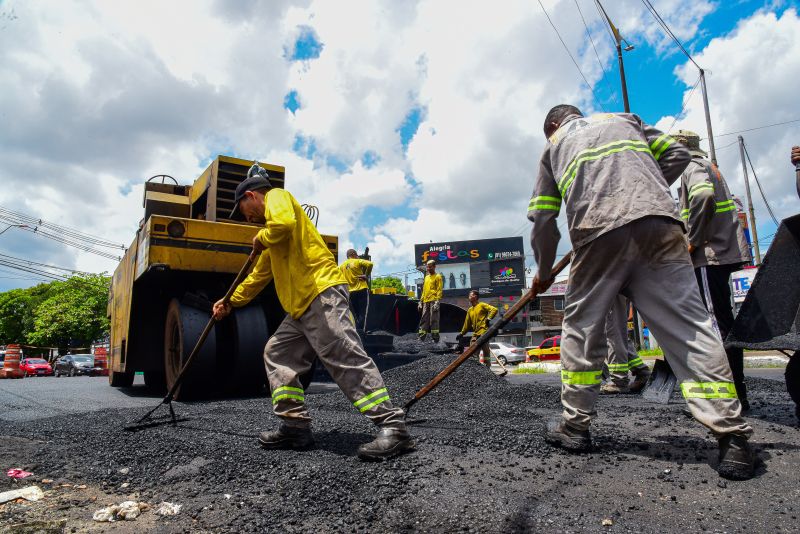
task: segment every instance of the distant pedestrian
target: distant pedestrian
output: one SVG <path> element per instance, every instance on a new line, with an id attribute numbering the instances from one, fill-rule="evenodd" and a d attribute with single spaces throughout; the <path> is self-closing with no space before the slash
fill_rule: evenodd
<path id="1" fill-rule="evenodd" d="M 423 342 L 426 338 L 428 333 L 430 333 L 434 342 L 438 342 L 440 338 L 439 322 L 440 312 L 440 301 L 442 297 L 444 281 L 442 274 L 436 273 L 436 262 L 433 260 L 427 260 L 426 267 L 427 272 L 424 279 L 422 294 L 418 307 L 421 317 L 419 329 L 419 339 Z"/>
<path id="2" fill-rule="evenodd" d="M 631 300 L 661 343 L 693 416 L 712 431 L 719 441 L 720 459 L 718 469 L 721 476 L 743 480 L 753 476 L 755 457 L 748 440 L 753 430 L 741 416 L 741 407 L 721 341 L 712 328 L 710 319 L 697 290 L 683 227 L 668 189 L 690 162 L 688 150 L 667 135 L 644 123 L 634 114 L 607 113 L 584 117 L 576 107 L 564 104 L 551 109 L 543 123 L 547 142 L 527 215 L 534 223 L 530 241 L 539 267 L 531 288 L 541 293 L 548 288 L 560 234 L 556 222 L 563 199 L 567 223 L 574 252 L 567 291 L 561 348 L 563 416 L 547 425 L 547 442 L 577 452 L 591 449 L 590 425 L 602 379 L 602 368 L 607 352 L 605 329 L 607 315 L 619 293 Z"/>
<path id="3" fill-rule="evenodd" d="M 347 259 L 338 267 L 348 284 L 350 308 L 355 318 L 356 329 L 359 331 L 366 331 L 366 326 L 364 323 L 367 311 L 369 290 L 367 282 L 373 267 L 373 262 L 359 258 L 355 249 L 349 249 L 346 253 Z"/>

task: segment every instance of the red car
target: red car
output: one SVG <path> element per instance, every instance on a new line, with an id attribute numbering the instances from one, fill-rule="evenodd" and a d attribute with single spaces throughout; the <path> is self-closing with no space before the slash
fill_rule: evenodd
<path id="1" fill-rule="evenodd" d="M 45 360 L 40 358 L 24 358 L 20 364 L 20 370 L 25 372 L 25 376 L 53 376 L 53 369 L 49 363 Z"/>

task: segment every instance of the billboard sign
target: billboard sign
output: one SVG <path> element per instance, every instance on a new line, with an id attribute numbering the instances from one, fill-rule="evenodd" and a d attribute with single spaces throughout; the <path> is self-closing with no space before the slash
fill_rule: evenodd
<path id="1" fill-rule="evenodd" d="M 735 303 L 740 303 L 744 301 L 748 291 L 752 284 L 758 269 L 757 267 L 733 272 L 731 276 L 731 284 L 733 288 L 733 297 Z"/>
<path id="2" fill-rule="evenodd" d="M 472 289 L 476 289 L 483 295 L 492 295 L 519 294 L 520 289 L 525 287 L 523 238 L 519 237 L 432 243 L 415 245 L 415 264 L 422 266 L 431 258 L 437 262 L 436 271 L 444 276 L 444 296 L 464 296 Z"/>

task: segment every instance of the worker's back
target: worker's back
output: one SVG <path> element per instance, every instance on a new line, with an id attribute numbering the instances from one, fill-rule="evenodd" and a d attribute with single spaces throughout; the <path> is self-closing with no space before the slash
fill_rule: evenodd
<path id="1" fill-rule="evenodd" d="M 549 193 L 540 190 L 536 194 L 555 203 L 563 197 L 566 207 L 570 236 L 575 249 L 605 233 L 637 219 L 647 216 L 663 216 L 680 220 L 668 186 L 678 176 L 664 175 L 664 157 L 675 158 L 675 142 L 668 136 L 644 124 L 638 116 L 631 114 L 608 114 L 569 118 L 551 137 L 542 157 L 542 169 L 551 173 L 555 186 Z M 677 156 L 678 160 L 688 160 L 687 153 Z"/>

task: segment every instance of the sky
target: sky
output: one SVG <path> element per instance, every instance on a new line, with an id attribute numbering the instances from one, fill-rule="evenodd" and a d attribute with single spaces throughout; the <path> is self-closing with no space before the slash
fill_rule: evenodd
<path id="1" fill-rule="evenodd" d="M 340 237 L 340 249 L 370 247 L 376 274 L 408 275 L 413 266 L 414 243 L 529 235 L 530 225 L 525 216 L 544 142 L 542 123 L 548 108 L 561 103 L 574 103 L 586 112 L 623 110 L 615 49 L 593 0 L 507 1 L 501 5 L 466 1 L 169 1 L 0 1 L 0 207 L 64 227 L 61 238 L 72 228 L 121 247 L 130 243 L 142 217 L 143 181 L 156 174 L 168 174 L 189 185 L 219 153 L 286 166 L 286 187 L 299 201 L 320 207 L 319 230 Z M 800 23 L 797 1 L 650 0 L 706 76 L 711 117 L 721 169 L 734 195 L 745 197 L 736 133 L 740 130 L 763 190 L 777 219 L 800 212 L 788 150 L 800 141 L 800 113 L 795 100 L 800 74 Z M 707 136 L 697 69 L 666 35 L 640 0 L 605 0 L 607 12 L 633 50 L 623 53 L 632 112 L 665 131 L 688 129 Z M 0 217 L 0 254 L 87 272 L 114 272 L 116 262 L 15 226 Z M 751 183 L 762 255 L 776 229 L 756 186 Z M 0 291 L 37 284 L 41 278 L 0 265 Z M 562 220 L 562 255 L 571 248 Z M 102 248 L 112 258 L 120 249 Z M 535 270 L 533 256 L 525 264 Z"/>

